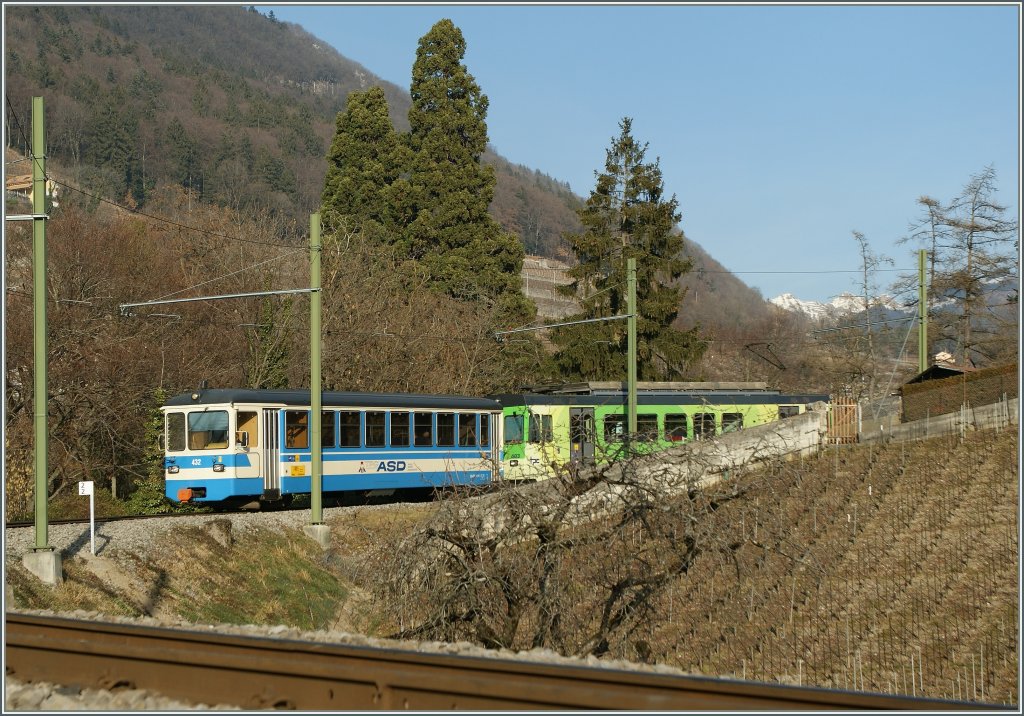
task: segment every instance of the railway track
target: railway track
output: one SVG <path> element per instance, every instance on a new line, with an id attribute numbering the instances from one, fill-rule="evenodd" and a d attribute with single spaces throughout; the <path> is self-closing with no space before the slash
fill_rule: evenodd
<path id="1" fill-rule="evenodd" d="M 111 516 L 95 517 L 95 523 L 100 524 L 114 522 L 153 519 L 171 517 L 179 517 L 194 516 L 201 513 L 158 513 L 160 514 Z M 82 524 L 87 525 L 91 521 L 87 518 L 72 518 L 70 519 L 63 519 L 47 520 L 49 526 Z M 34 527 L 34 521 L 26 521 L 7 521 L 3 524 L 5 529 L 26 528 Z"/>
<path id="2" fill-rule="evenodd" d="M 267 513 L 271 514 L 290 511 L 309 510 L 308 499 L 288 506 L 272 507 L 265 509 L 257 509 L 218 507 L 192 512 L 168 512 L 140 515 L 118 515 L 96 516 L 95 520 L 97 524 L 125 521 L 165 518 L 182 518 L 209 515 Z M 415 503 L 428 502 L 434 500 L 433 491 L 422 491 L 415 494 L 407 494 L 374 498 L 364 497 L 356 493 L 346 494 L 341 497 L 331 493 L 325 493 L 324 507 L 349 507 L 404 503 Z M 89 524 L 88 516 L 83 518 L 55 519 L 48 520 L 48 525 L 56 525 Z M 30 528 L 35 526 L 33 519 L 4 522 L 4 529 Z"/>
<path id="3" fill-rule="evenodd" d="M 237 705 L 245 709 L 351 710 L 514 710 L 575 709 L 736 711 L 755 710 L 936 710 L 993 709 L 988 705 L 606 669 L 234 635 L 127 624 L 84 621 L 61 617 L 6 613 L 6 666 L 8 675 L 23 681 L 44 681 L 82 687 L 148 689 L 182 701 Z"/>

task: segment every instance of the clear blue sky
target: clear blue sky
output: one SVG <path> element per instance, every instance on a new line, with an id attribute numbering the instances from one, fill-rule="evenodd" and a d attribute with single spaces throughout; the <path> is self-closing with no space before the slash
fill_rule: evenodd
<path id="1" fill-rule="evenodd" d="M 954 197 L 970 176 L 992 163 L 1000 183 L 997 198 L 1019 216 L 1020 152 L 1020 5 L 715 5 L 480 5 L 265 5 L 260 11 L 299 25 L 383 79 L 408 88 L 418 40 L 440 19 L 451 18 L 468 42 L 464 62 L 489 99 L 489 141 L 503 157 L 567 182 L 576 194 L 588 196 L 622 116 L 633 118 L 633 137 L 648 144 L 648 159 L 660 158 L 667 193 L 678 197 L 685 234 L 768 299 L 785 291 L 810 301 L 858 289 L 854 273 L 758 273 L 856 270 L 860 263 L 852 230 L 864 232 L 874 252 L 894 258 L 897 269 L 917 267 L 908 247 L 894 244 L 920 212 L 915 199 L 924 193 L 944 201 Z M 880 274 L 882 288 L 894 274 Z"/>

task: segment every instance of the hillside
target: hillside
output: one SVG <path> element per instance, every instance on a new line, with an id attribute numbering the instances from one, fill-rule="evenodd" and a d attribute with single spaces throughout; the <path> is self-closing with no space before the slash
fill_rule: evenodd
<path id="1" fill-rule="evenodd" d="M 374 85 L 384 88 L 395 127 L 408 130 L 409 90 L 387 83 L 294 24 L 273 20 L 249 8 L 216 6 L 80 7 L 6 7 L 6 87 L 11 106 L 6 120 L 9 140 L 24 152 L 32 95 L 46 99 L 48 148 L 72 176 L 64 178 L 89 191 L 142 207 L 158 184 L 168 182 L 191 188 L 197 199 L 244 210 L 266 207 L 305 228 L 309 213 L 318 209 L 336 114 L 344 109 L 347 93 Z M 574 209 L 581 202 L 562 182 L 488 152 L 484 159 L 495 167 L 498 181 L 492 212 L 506 228 L 520 235 L 528 252 L 558 255 L 562 231 L 577 227 Z"/>
<path id="2" fill-rule="evenodd" d="M 289 223 L 297 241 L 304 235 L 309 213 L 318 208 L 335 119 L 349 92 L 375 85 L 384 88 L 393 122 L 400 131 L 408 130 L 409 90 L 384 81 L 294 24 L 280 22 L 243 7 L 203 6 L 6 7 L 7 137 L 17 151 L 26 152 L 31 96 L 45 97 L 48 147 L 57 179 L 91 194 L 113 199 L 134 208 L 151 203 L 160 183 L 170 183 L 189 189 L 189 197 L 251 214 L 263 208 Z M 580 229 L 575 209 L 583 203 L 565 183 L 488 151 L 483 158 L 496 169 L 497 183 L 491 214 L 507 229 L 519 235 L 527 254 L 563 261 L 573 260 L 562 233 Z M 763 327 L 779 320 L 760 295 L 726 272 L 696 242 L 686 244 L 696 270 L 683 281 L 690 291 L 679 323 L 686 328 L 699 323 L 709 333 L 767 334 Z M 66 190 L 64 200 L 96 205 L 96 198 Z"/>
<path id="3" fill-rule="evenodd" d="M 710 553 L 659 593 L 652 609 L 650 627 L 612 643 L 609 657 L 672 666 L 703 675 L 1004 704 L 1018 703 L 1019 588 L 1017 437 L 1013 429 L 917 441 L 827 448 L 819 457 L 774 464 L 766 470 L 733 477 L 742 495 L 714 510 L 707 528 L 735 546 L 733 560 Z M 416 608 L 434 595 L 402 594 L 400 601 L 385 599 L 386 567 L 400 556 L 397 547 L 444 506 L 440 503 L 330 509 L 326 515 L 334 541 L 325 555 L 285 521 L 288 514 L 196 517 L 162 535 L 159 550 L 139 538 L 114 538 L 96 559 L 81 538 L 65 558 L 66 582 L 60 589 L 42 588 L 7 550 L 8 602 L 17 609 L 94 610 L 109 614 L 198 623 L 277 624 L 304 629 L 330 629 L 381 637 L 416 619 Z M 560 574 L 584 599 L 589 561 Z M 632 533 L 621 549 L 653 537 Z M 202 554 L 204 559 L 182 562 L 180 554 Z M 27 529 L 15 542 L 26 543 L 32 539 Z M 84 503 L 68 498 L 65 502 L 81 511 Z M 564 628 L 576 617 L 562 613 Z"/>

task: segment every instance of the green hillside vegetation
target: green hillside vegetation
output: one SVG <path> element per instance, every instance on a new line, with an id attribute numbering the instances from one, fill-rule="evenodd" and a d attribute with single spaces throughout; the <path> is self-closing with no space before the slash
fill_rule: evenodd
<path id="1" fill-rule="evenodd" d="M 606 657 L 673 666 L 701 675 L 1002 704 L 1018 704 L 1019 615 L 1017 435 L 1013 429 L 905 442 L 829 448 L 817 457 L 772 464 L 705 492 L 712 507 L 697 525 L 705 538 L 689 571 L 661 581 L 609 637 L 602 652 Z M 410 538 L 428 525 L 445 535 L 439 516 L 465 514 L 468 504 L 457 498 L 452 502 L 405 505 L 385 510 L 349 510 L 329 517 L 333 546 L 324 554 L 297 531 L 260 530 L 234 535 L 222 520 L 171 532 L 165 549 L 144 558 L 65 559 L 66 582 L 56 588 L 42 587 L 17 561 L 7 564 L 11 606 L 30 609 L 93 610 L 118 615 L 182 618 L 196 623 L 281 624 L 307 629 L 331 629 L 382 637 L 415 630 L 420 639 L 451 638 L 486 643 L 474 628 L 481 616 L 519 619 L 504 645 L 520 650 L 542 645 L 565 655 L 583 654 L 602 611 L 596 603 L 614 576 L 633 573 L 638 581 L 670 565 L 689 529 L 680 516 L 691 514 L 688 499 L 647 514 L 655 521 L 646 527 L 613 516 L 547 542 L 560 558 L 545 571 L 544 550 L 481 542 L 481 570 L 469 584 L 421 563 L 419 574 L 438 577 L 428 591 L 415 591 Z M 463 621 L 430 618 L 456 594 L 480 595 L 498 570 L 508 570 L 506 597 L 479 603 L 480 614 Z M 539 607 L 557 605 L 556 631 L 544 632 Z M 507 598 L 519 597 L 522 613 L 503 612 Z M 456 519 L 446 525 L 455 534 L 464 526 Z M 199 558 L 185 562 L 174 556 L 183 552 Z"/>

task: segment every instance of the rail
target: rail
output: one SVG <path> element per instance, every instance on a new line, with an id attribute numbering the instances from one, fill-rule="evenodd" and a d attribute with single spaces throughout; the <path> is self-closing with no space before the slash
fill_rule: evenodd
<path id="1" fill-rule="evenodd" d="M 27 682 L 40 681 L 83 687 L 148 689 L 176 699 L 197 703 L 238 705 L 244 709 L 355 710 L 527 710 L 550 709 L 683 710 L 708 711 L 862 709 L 901 710 L 953 710 L 993 708 L 979 704 L 588 667 L 238 635 L 7 612 L 6 617 L 6 666 L 8 675 Z"/>

